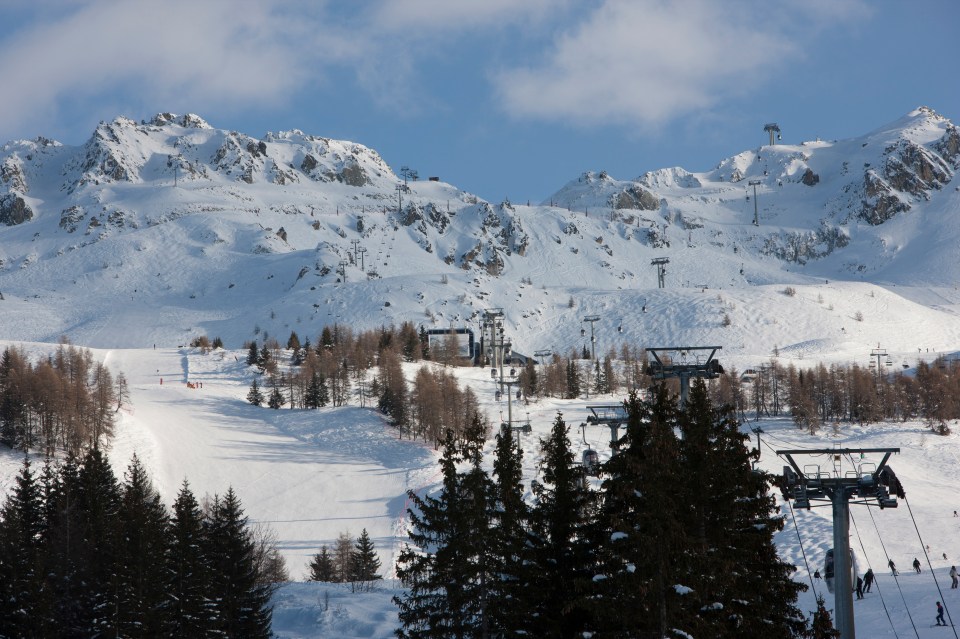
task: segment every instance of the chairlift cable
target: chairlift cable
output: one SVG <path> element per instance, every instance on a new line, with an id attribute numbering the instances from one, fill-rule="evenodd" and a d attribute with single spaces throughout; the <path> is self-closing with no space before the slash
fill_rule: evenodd
<path id="1" fill-rule="evenodd" d="M 899 637 L 893 622 L 881 591 L 878 579 L 874 578 L 872 585 L 876 585 L 878 593 L 880 597 L 882 605 L 895 637 Z M 850 519 L 854 526 L 855 532 L 868 568 L 872 570 L 872 565 L 869 559 L 855 520 L 853 516 L 852 510 L 850 510 Z"/>
<path id="2" fill-rule="evenodd" d="M 904 495 L 903 500 L 907 507 L 923 551 L 926 560 L 938 592 L 940 596 L 940 600 L 945 608 L 952 629 L 955 636 L 959 639 L 956 628 L 953 623 L 946 601 L 941 589 L 931 562 L 919 530 L 907 497 Z"/>
<path id="3" fill-rule="evenodd" d="M 816 599 L 819 599 L 816 587 L 814 583 L 812 574 L 810 570 L 799 529 L 796 518 L 794 509 L 789 499 L 785 501 L 789 507 L 800 547 L 801 552 L 808 575 L 808 579 L 810 580 L 810 585 Z"/>
<path id="4" fill-rule="evenodd" d="M 892 574 L 895 582 L 909 620 L 916 636 L 919 639 L 919 634 L 910 612 L 910 608 L 905 599 L 902 589 L 899 584 L 897 574 Z M 871 509 L 867 507 L 867 511 L 870 515 L 873 524 L 878 536 L 884 556 L 888 561 L 888 565 L 892 560 L 887 552 L 878 526 L 877 525 Z"/>

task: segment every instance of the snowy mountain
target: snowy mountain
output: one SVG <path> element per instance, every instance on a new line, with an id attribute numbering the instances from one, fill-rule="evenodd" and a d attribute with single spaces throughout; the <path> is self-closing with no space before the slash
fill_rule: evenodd
<path id="1" fill-rule="evenodd" d="M 507 331 L 518 353 L 548 348 L 562 353 L 585 345 L 583 316 L 596 315 L 597 352 L 626 345 L 722 345 L 722 364 L 743 370 L 771 359 L 801 367 L 822 362 L 865 362 L 879 342 L 899 368 L 960 350 L 960 224 L 960 138 L 953 123 L 923 107 L 879 130 L 848 140 L 762 146 L 722 160 L 710 172 L 660 169 L 627 181 L 588 171 L 541 204 L 491 203 L 439 181 L 403 181 L 371 148 L 291 131 L 257 138 L 214 128 L 197 116 L 161 114 L 143 123 L 122 118 L 100 125 L 86 144 L 74 148 L 44 138 L 7 143 L 0 152 L 0 345 L 25 342 L 32 357 L 44 357 L 63 334 L 130 380 L 130 401 L 120 415 L 110 456 L 119 477 L 135 451 L 169 504 L 185 477 L 199 496 L 235 488 L 252 520 L 274 528 L 294 579 L 303 578 L 310 555 L 345 531 L 369 530 L 391 577 L 393 560 L 404 539 L 406 490 L 431 491 L 438 477 L 433 448 L 397 438 L 380 415 L 356 405 L 312 411 L 257 409 L 243 399 L 254 374 L 243 362 L 242 341 L 268 334 L 284 341 L 291 330 L 312 338 L 334 321 L 364 329 L 409 320 L 427 327 L 474 326 L 483 309 L 503 308 Z M 914 619 L 932 622 L 934 599 L 960 605 L 951 592 L 940 596 L 925 574 L 893 580 L 882 570 L 888 554 L 903 568 L 930 543 L 932 566 L 941 582 L 958 551 L 949 476 L 956 464 L 956 434 L 935 437 L 923 424 L 839 425 L 812 436 L 783 418 L 765 420 L 762 466 L 776 473 L 783 465 L 770 448 L 898 446 L 902 452 L 892 460 L 913 504 L 879 514 L 875 526 L 857 509 L 858 554 L 876 570 L 885 600 L 872 596 L 858 604 L 857 625 L 865 637 L 907 632 Z M 333 586 L 291 584 L 277 593 L 274 630 L 282 637 L 388 637 L 396 624 L 390 579 L 376 592 L 362 597 Z M 776 539 L 783 555 L 801 567 L 795 578 L 806 581 L 830 547 L 828 509 L 797 512 L 799 533 L 788 526 Z M 534 430 L 523 438 L 526 486 L 536 477 L 537 441 L 560 410 L 576 430 L 591 400 L 546 400 L 522 407 Z M 483 408 L 495 422 L 509 411 L 484 369 L 456 369 L 458 381 L 475 389 Z M 22 460 L 22 453 L 0 450 L 0 494 L 6 494 Z M 206 353 L 180 346 L 199 334 L 222 337 L 229 350 Z M 576 454 L 589 446 L 607 455 L 605 429 L 584 432 Z M 662 290 L 650 260 L 669 258 Z M 813 610 L 813 594 L 805 594 L 800 608 Z"/>
<path id="2" fill-rule="evenodd" d="M 203 332 L 235 345 L 262 331 L 284 339 L 292 328 L 309 335 L 338 320 L 365 328 L 408 320 L 429 326 L 472 325 L 484 308 L 503 308 L 520 350 L 566 349 L 578 342 L 579 314 L 598 313 L 635 332 L 652 330 L 625 310 L 631 306 L 674 309 L 656 329 L 667 340 L 688 329 L 671 321 L 673 314 L 715 314 L 725 305 L 702 292 L 718 289 L 751 307 L 754 296 L 777 295 L 779 285 L 801 286 L 840 280 L 874 283 L 887 306 L 917 302 L 941 312 L 960 273 L 957 213 L 960 209 L 960 134 L 949 120 L 923 107 L 887 126 L 852 140 L 764 146 L 721 160 L 713 170 L 695 174 L 679 168 L 656 170 L 625 181 L 589 171 L 541 204 L 489 203 L 440 181 L 403 181 L 371 148 L 291 131 L 256 138 L 212 127 L 198 116 L 162 114 L 140 123 L 124 118 L 101 124 L 85 144 L 72 148 L 44 138 L 7 143 L 0 152 L 0 286 L 6 338 L 53 342 L 62 335 L 90 346 L 178 345 Z M 710 321 L 688 340 L 729 343 L 740 324 L 735 310 L 730 330 L 717 334 Z M 663 290 L 649 260 L 664 257 L 670 260 Z M 829 333 L 849 327 L 849 318 L 836 318 Z M 810 340 L 810 335 L 787 335 L 781 345 Z M 762 320 L 788 323 L 788 315 Z"/>

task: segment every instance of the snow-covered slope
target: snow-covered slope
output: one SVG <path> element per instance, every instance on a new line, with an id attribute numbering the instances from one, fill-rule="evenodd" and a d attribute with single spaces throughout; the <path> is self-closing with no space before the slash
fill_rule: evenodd
<path id="1" fill-rule="evenodd" d="M 408 320 L 428 326 L 472 325 L 484 308 L 502 307 L 519 351 L 576 346 L 580 315 L 599 313 L 633 331 L 696 342 L 737 343 L 738 316 L 752 314 L 786 284 L 832 303 L 828 287 L 837 281 L 858 281 L 887 308 L 922 304 L 951 331 L 960 269 L 960 180 L 960 133 L 947 119 L 923 107 L 884 128 L 850 140 L 760 147 L 720 161 L 714 170 L 696 174 L 677 168 L 649 172 L 630 182 L 588 172 L 541 205 L 488 203 L 441 181 L 402 182 L 373 149 L 293 131 L 256 138 L 213 128 L 198 116 L 161 114 L 141 124 L 124 118 L 100 125 L 86 144 L 74 148 L 44 139 L 7 143 L 0 155 L 0 277 L 2 338 L 51 342 L 66 334 L 77 344 L 106 347 L 176 346 L 203 332 L 235 345 L 264 332 L 284 339 L 291 329 L 308 335 L 337 320 L 364 328 Z M 849 318 L 816 313 L 818 335 L 804 331 L 774 304 L 774 316 L 742 320 L 791 324 L 780 346 L 850 331 Z M 717 331 L 718 295 L 736 300 L 731 331 Z M 669 258 L 665 289 L 659 289 L 651 258 Z M 655 323 L 632 312 L 644 299 L 659 312 Z M 675 314 L 701 315 L 696 325 L 672 322 Z M 876 333 L 867 342 L 896 337 Z"/>
<path id="2" fill-rule="evenodd" d="M 258 410 L 243 401 L 251 376 L 238 349 L 202 354 L 181 346 L 197 335 L 220 336 L 231 349 L 254 337 L 311 336 L 335 321 L 364 329 L 408 320 L 428 327 L 474 326 L 483 309 L 501 308 L 516 351 L 568 351 L 585 346 L 583 316 L 596 315 L 597 352 L 628 346 L 720 345 L 723 365 L 743 370 L 778 356 L 781 363 L 866 362 L 871 349 L 881 344 L 899 367 L 960 350 L 960 179 L 960 136 L 951 122 L 923 107 L 876 131 L 852 139 L 766 146 L 736 154 L 703 173 L 664 168 L 627 181 L 587 172 L 541 204 L 489 203 L 440 181 L 402 182 L 373 149 L 293 131 L 258 138 L 214 128 L 197 116 L 162 114 L 141 124 L 122 118 L 100 125 L 86 144 L 72 148 L 44 138 L 8 143 L 0 151 L 0 341 L 23 342 L 39 357 L 63 334 L 128 377 L 132 402 L 121 418 L 111 456 L 119 474 L 136 451 L 169 503 L 185 477 L 199 496 L 235 487 L 252 519 L 274 527 L 294 577 L 303 577 L 310 554 L 342 532 L 368 529 L 388 567 L 403 540 L 406 489 L 429 490 L 436 482 L 435 452 L 418 444 L 398 440 L 377 414 L 354 406 L 313 412 Z M 935 556 L 958 556 L 949 479 L 957 460 L 956 436 L 934 437 L 920 424 L 869 426 L 811 438 L 784 420 L 763 423 L 771 446 L 901 446 L 893 462 L 906 487 L 918 525 Z M 388 637 L 395 623 L 389 579 L 380 591 L 364 597 L 320 585 L 294 584 L 278 592 L 275 630 L 283 637 Z M 929 621 L 937 594 L 925 575 L 903 575 L 901 601 L 886 600 L 892 623 L 873 596 L 859 604 L 857 626 L 863 636 L 911 635 L 905 611 Z M 556 401 L 527 405 L 535 436 L 524 438 L 527 484 L 536 475 L 536 437 L 546 432 L 558 409 L 575 425 L 585 417 L 584 401 Z M 876 517 L 887 550 L 902 567 L 922 551 L 905 507 Z M 824 512 L 798 513 L 805 552 L 815 565 L 829 544 Z M 481 369 L 458 370 L 494 420 L 506 410 Z M 886 561 L 870 520 L 853 513 L 866 527 L 862 551 L 880 576 Z M 20 464 L 20 454 L 0 451 L 0 493 L 5 493 Z M 803 566 L 796 532 L 787 529 L 777 538 L 784 555 Z M 669 258 L 662 290 L 650 260 Z M 775 471 L 783 465 L 765 445 L 762 464 Z M 588 433 L 589 444 L 603 453 L 605 434 Z M 897 596 L 896 585 L 881 576 L 881 591 Z M 940 578 L 948 564 L 934 560 Z"/>

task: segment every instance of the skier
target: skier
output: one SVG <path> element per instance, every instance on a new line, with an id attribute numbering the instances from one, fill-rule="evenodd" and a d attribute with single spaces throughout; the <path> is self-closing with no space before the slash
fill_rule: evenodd
<path id="1" fill-rule="evenodd" d="M 936 603 L 937 608 L 936 625 L 941 626 L 946 626 L 944 618 L 944 608 L 938 600 Z"/>
<path id="2" fill-rule="evenodd" d="M 819 570 L 817 569 L 814 574 L 814 579 L 820 580 L 821 578 L 821 576 Z"/>
<path id="3" fill-rule="evenodd" d="M 857 599 L 863 599 L 863 587 L 864 583 L 863 578 L 858 575 L 856 581 L 856 589 Z"/>
<path id="4" fill-rule="evenodd" d="M 872 584 L 874 580 L 874 574 L 871 567 L 864 575 L 864 580 L 865 592 L 870 592 Z"/>
<path id="5" fill-rule="evenodd" d="M 894 562 L 891 558 L 888 562 L 888 565 L 891 570 L 892 576 L 896 576 L 899 575 Z"/>
<path id="6" fill-rule="evenodd" d="M 951 566 L 950 573 L 949 572 L 952 581 L 951 589 L 958 589 L 958 572 L 956 566 Z"/>
<path id="7" fill-rule="evenodd" d="M 913 562 L 913 566 L 915 570 L 917 573 L 921 573 L 921 565 L 918 559 L 919 558 L 915 558 Z"/>

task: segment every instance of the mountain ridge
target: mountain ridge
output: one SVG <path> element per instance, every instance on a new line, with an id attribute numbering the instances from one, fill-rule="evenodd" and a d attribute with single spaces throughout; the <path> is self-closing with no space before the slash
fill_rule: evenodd
<path id="1" fill-rule="evenodd" d="M 214 128 L 199 116 L 162 113 L 139 123 L 123 117 L 99 125 L 87 143 L 73 148 L 45 138 L 7 143 L 0 150 L 0 292 L 6 293 L 7 336 L 30 341 L 54 341 L 63 333 L 80 342 L 105 346 L 184 342 L 201 331 L 236 341 L 300 328 L 309 335 L 325 323 L 350 323 L 362 329 L 404 321 L 435 327 L 475 323 L 485 307 L 506 307 L 513 329 L 532 351 L 541 343 L 572 341 L 556 319 L 581 303 L 584 312 L 617 306 L 616 298 L 671 300 L 648 263 L 659 256 L 670 259 L 666 287 L 680 290 L 683 304 L 696 305 L 694 293 L 723 288 L 768 296 L 771 287 L 843 280 L 894 286 L 949 289 L 960 276 L 956 216 L 960 208 L 960 134 L 950 120 L 924 106 L 859 138 L 761 146 L 720 160 L 713 170 L 697 173 L 678 167 L 649 171 L 632 180 L 617 180 L 603 172 L 586 172 L 539 205 L 489 202 L 441 181 L 404 181 L 368 146 L 290 131 L 267 134 L 260 138 Z M 107 330 L 116 322 L 132 322 L 136 328 Z"/>

